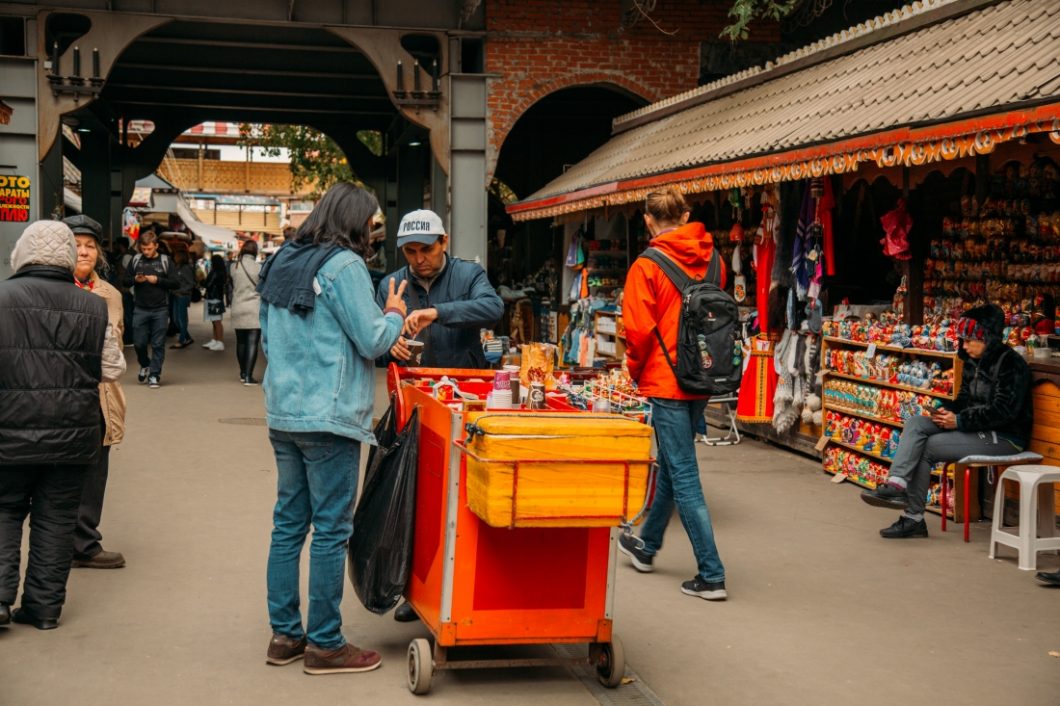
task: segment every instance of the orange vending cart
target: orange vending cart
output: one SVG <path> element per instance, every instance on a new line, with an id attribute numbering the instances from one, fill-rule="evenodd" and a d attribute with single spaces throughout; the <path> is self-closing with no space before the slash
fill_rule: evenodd
<path id="1" fill-rule="evenodd" d="M 401 425 L 418 408 L 420 427 L 413 557 L 406 598 L 434 639 L 414 639 L 408 649 L 408 686 L 414 694 L 428 693 L 434 670 L 563 664 L 572 661 L 558 656 L 528 659 L 449 659 L 448 649 L 463 646 L 586 643 L 586 657 L 604 686 L 620 685 L 625 666 L 621 643 L 612 631 L 618 525 L 635 521 L 643 510 L 650 479 L 650 426 L 623 416 L 582 413 L 552 396 L 545 410 L 489 410 L 471 397 L 484 400 L 492 384 L 492 371 L 391 368 L 387 380 Z M 435 394 L 434 386 L 444 375 L 459 387 L 457 399 Z"/>

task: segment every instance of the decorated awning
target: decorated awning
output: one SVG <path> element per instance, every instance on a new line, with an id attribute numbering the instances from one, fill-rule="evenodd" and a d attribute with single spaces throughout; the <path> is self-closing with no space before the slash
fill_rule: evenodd
<path id="1" fill-rule="evenodd" d="M 616 119 L 612 139 L 533 195 L 506 208 L 515 221 L 543 218 L 641 201 L 651 190 L 672 185 L 690 194 L 856 171 L 860 165 L 915 166 L 992 152 L 999 144 L 1041 132 L 1060 144 L 1060 3 L 1031 0 L 926 0 L 855 27 L 765 65 L 657 103 Z"/>

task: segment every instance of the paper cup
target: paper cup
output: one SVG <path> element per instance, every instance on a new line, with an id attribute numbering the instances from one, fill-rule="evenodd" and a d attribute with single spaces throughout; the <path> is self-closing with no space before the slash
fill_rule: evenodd
<path id="1" fill-rule="evenodd" d="M 425 344 L 421 341 L 413 340 L 407 340 L 406 345 L 411 352 L 411 356 L 407 363 L 409 366 L 416 367 L 421 365 L 421 359 Z"/>

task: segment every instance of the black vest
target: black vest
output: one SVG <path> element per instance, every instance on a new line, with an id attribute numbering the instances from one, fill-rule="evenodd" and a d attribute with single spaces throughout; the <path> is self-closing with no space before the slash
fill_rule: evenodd
<path id="1" fill-rule="evenodd" d="M 0 284 L 0 466 L 31 464 L 91 464 L 98 458 L 102 441 L 102 422 L 98 386 L 101 380 L 101 358 L 108 316 L 104 299 L 76 286 L 70 271 L 57 267 L 30 265 Z"/>

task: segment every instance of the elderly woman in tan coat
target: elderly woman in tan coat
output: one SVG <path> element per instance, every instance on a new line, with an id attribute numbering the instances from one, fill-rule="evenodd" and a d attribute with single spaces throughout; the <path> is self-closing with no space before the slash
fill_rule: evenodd
<path id="1" fill-rule="evenodd" d="M 104 423 L 103 447 L 99 462 L 88 470 L 85 479 L 74 538 L 74 567 L 107 569 L 124 567 L 125 559 L 121 553 L 104 550 L 101 543 L 102 536 L 98 528 L 100 522 L 109 470 L 109 448 L 121 442 L 124 436 L 126 401 L 120 381 L 100 383 L 100 401 Z M 109 323 L 118 341 L 122 340 L 124 325 L 122 296 L 119 291 L 100 277 L 97 270 L 103 260 L 101 250 L 102 227 L 95 220 L 83 215 L 63 219 L 74 233 L 77 244 L 77 259 L 74 274 L 77 285 L 102 297 L 107 305 Z"/>
<path id="2" fill-rule="evenodd" d="M 230 273 L 233 289 L 231 308 L 231 321 L 236 333 L 237 344 L 236 351 L 240 372 L 240 380 L 245 386 L 257 385 L 258 381 L 254 377 L 254 370 L 257 360 L 261 333 L 260 316 L 260 296 L 257 290 L 261 265 L 257 262 L 258 246 L 254 240 L 247 240 L 243 245 L 237 259 L 230 268 Z"/>

